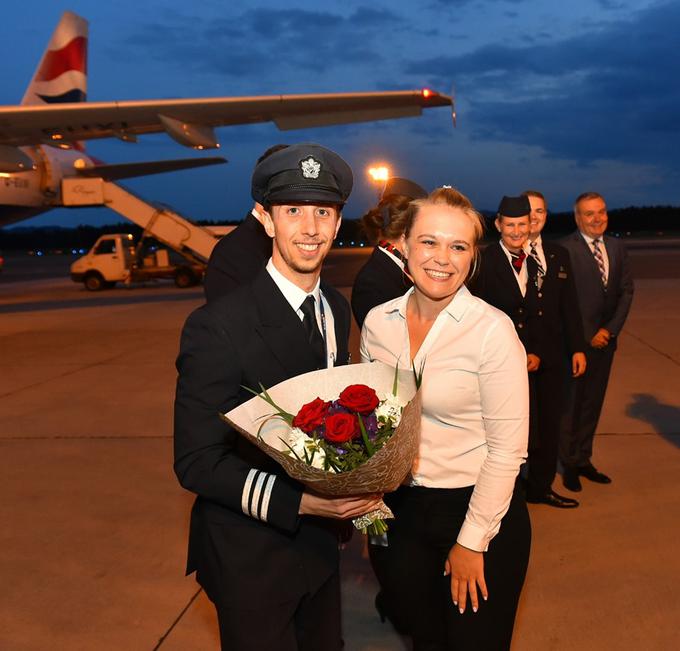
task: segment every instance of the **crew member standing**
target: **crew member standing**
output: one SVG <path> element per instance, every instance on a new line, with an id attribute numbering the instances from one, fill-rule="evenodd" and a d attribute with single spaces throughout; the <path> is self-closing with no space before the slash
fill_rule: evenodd
<path id="1" fill-rule="evenodd" d="M 568 406 L 562 424 L 560 447 L 560 459 L 563 466 L 563 482 L 565 487 L 576 492 L 582 489 L 580 476 L 598 483 L 607 484 L 612 481 L 607 475 L 597 470 L 592 464 L 593 440 L 604 400 L 618 337 L 626 319 L 633 299 L 634 287 L 626 248 L 621 240 L 604 235 L 608 225 L 607 207 L 603 197 L 594 191 L 579 195 L 575 202 L 574 211 L 577 230 L 561 241 L 570 256 L 583 323 L 583 332 L 586 343 L 587 373 L 570 381 Z"/>
<path id="2" fill-rule="evenodd" d="M 371 510 L 378 504 L 375 496 L 326 499 L 312 493 L 286 475 L 282 468 L 220 419 L 221 415 L 252 397 L 244 387 L 268 387 L 308 371 L 347 362 L 350 309 L 343 296 L 320 281 L 321 267 L 340 226 L 340 211 L 352 187 L 352 170 L 337 154 L 316 144 L 299 144 L 274 153 L 255 167 L 252 182 L 253 199 L 263 206 L 264 227 L 273 244 L 271 259 L 252 281 L 192 312 L 184 326 L 177 366 L 179 373 L 175 405 L 175 471 L 182 486 L 197 495 L 191 514 L 187 573 L 193 572 L 217 609 L 222 649 L 232 651 L 315 651 L 322 648 L 337 651 L 341 648 L 338 531 L 332 519 L 352 518 Z"/>
<path id="3" fill-rule="evenodd" d="M 366 233 L 371 244 L 375 246 L 373 253 L 357 274 L 352 288 L 351 303 L 353 313 L 360 329 L 368 313 L 374 307 L 404 294 L 413 284 L 405 269 L 406 260 L 402 248 L 401 238 L 406 223 L 407 209 L 411 201 L 426 197 L 427 193 L 421 186 L 407 179 L 392 177 L 387 182 L 378 205 L 367 212 L 360 220 L 362 227 Z"/>
<path id="4" fill-rule="evenodd" d="M 531 207 L 529 237 L 524 251 L 536 261 L 537 315 L 537 327 L 541 328 L 544 346 L 539 370 L 535 374 L 536 417 L 537 435 L 528 450 L 527 502 L 542 503 L 559 508 L 573 508 L 579 506 L 576 500 L 562 496 L 551 489 L 556 472 L 560 434 L 560 423 L 564 408 L 565 358 L 569 358 L 570 373 L 575 377 L 580 377 L 586 370 L 585 346 L 582 324 L 568 251 L 559 245 L 543 239 L 541 234 L 547 218 L 547 208 L 544 196 L 538 191 L 527 191 L 522 194 L 528 198 Z"/>
<path id="5" fill-rule="evenodd" d="M 264 266 L 272 254 L 272 239 L 266 234 L 263 224 L 265 210 L 257 200 L 242 222 L 232 231 L 226 235 L 215 245 L 208 263 L 204 280 L 204 289 L 207 301 L 211 301 L 229 292 L 240 285 L 251 281 Z M 285 148 L 289 145 L 279 144 L 268 148 L 257 161 L 257 165 L 274 153 Z"/>

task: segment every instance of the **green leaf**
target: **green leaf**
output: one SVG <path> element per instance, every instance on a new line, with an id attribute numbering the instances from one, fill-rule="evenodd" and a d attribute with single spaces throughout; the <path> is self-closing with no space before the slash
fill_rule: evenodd
<path id="1" fill-rule="evenodd" d="M 357 413 L 357 416 L 362 436 L 363 441 L 367 451 L 369 458 L 374 455 L 374 449 L 368 437 L 361 415 Z"/>
<path id="2" fill-rule="evenodd" d="M 265 387 L 260 383 L 260 387 L 261 391 L 259 392 L 243 385 L 241 387 L 255 396 L 259 396 L 275 409 L 277 413 L 288 425 L 292 427 L 292 423 L 295 415 L 287 412 L 278 406 L 268 393 Z"/>

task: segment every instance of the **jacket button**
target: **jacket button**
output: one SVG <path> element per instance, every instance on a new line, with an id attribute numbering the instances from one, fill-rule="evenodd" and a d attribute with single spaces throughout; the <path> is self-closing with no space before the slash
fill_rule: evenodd
<path id="1" fill-rule="evenodd" d="M 521 329 L 522 327 L 523 329 L 524 325 L 523 323 L 519 323 L 517 327 Z"/>
<path id="2" fill-rule="evenodd" d="M 538 294 L 538 298 L 542 298 L 542 294 L 540 291 Z"/>
<path id="3" fill-rule="evenodd" d="M 542 316 L 543 314 L 542 310 L 539 310 L 538 312 L 538 316 Z"/>

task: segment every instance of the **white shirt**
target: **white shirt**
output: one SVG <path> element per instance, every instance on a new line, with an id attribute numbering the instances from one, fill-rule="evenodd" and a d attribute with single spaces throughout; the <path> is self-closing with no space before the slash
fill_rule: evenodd
<path id="1" fill-rule="evenodd" d="M 521 292 L 522 296 L 526 296 L 526 290 L 528 279 L 528 269 L 526 259 L 523 261 L 521 269 L 519 273 L 516 272 L 514 267 L 512 264 L 512 258 L 511 254 L 502 241 L 499 241 L 502 250 L 505 254 L 511 267 L 513 274 L 516 279 Z"/>
<path id="2" fill-rule="evenodd" d="M 605 246 L 603 236 L 599 238 L 599 249 L 602 254 L 605 272 L 605 276 L 608 282 L 609 270 L 609 263 L 607 251 Z M 579 231 L 581 235 L 587 244 L 594 257 L 594 248 L 593 243 L 595 238 L 590 237 L 584 233 Z"/>
<path id="3" fill-rule="evenodd" d="M 327 367 L 333 367 L 337 356 L 337 347 L 335 335 L 333 314 L 330 306 L 320 290 L 320 279 L 311 292 L 307 292 L 296 285 L 278 271 L 270 258 L 266 266 L 267 271 L 287 301 L 296 312 L 302 322 L 304 317 L 301 307 L 308 294 L 312 294 L 315 299 L 315 315 L 319 329 L 326 341 L 327 359 Z M 325 325 L 322 317 L 319 298 L 323 301 L 323 316 L 325 320 Z"/>
<path id="4" fill-rule="evenodd" d="M 455 488 L 475 485 L 464 523 L 457 539 L 462 546 L 484 552 L 500 527 L 501 520 L 508 509 L 519 467 L 526 457 L 529 422 L 529 395 L 525 351 L 517 336 L 513 323 L 505 314 L 474 296 L 463 286 L 437 317 L 413 361 L 417 369 L 424 362 L 422 389 L 423 406 L 421 440 L 418 456 L 412 470 L 411 484 L 436 488 Z M 361 338 L 361 361 L 379 360 L 392 366 L 409 367 L 411 358 L 406 311 L 412 288 L 405 295 L 375 308 L 369 312 L 363 326 Z"/>

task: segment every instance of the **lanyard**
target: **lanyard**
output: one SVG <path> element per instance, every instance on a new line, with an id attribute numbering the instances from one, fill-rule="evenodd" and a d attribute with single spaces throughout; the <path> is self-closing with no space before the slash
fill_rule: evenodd
<path id="1" fill-rule="evenodd" d="M 321 320 L 322 331 L 321 332 L 324 344 L 324 352 L 326 363 L 326 367 L 328 367 L 328 352 L 327 333 L 326 318 L 325 311 L 323 303 L 323 296 L 321 292 L 319 292 L 319 309 Z M 333 365 L 334 365 L 334 358 L 333 361 Z"/>

